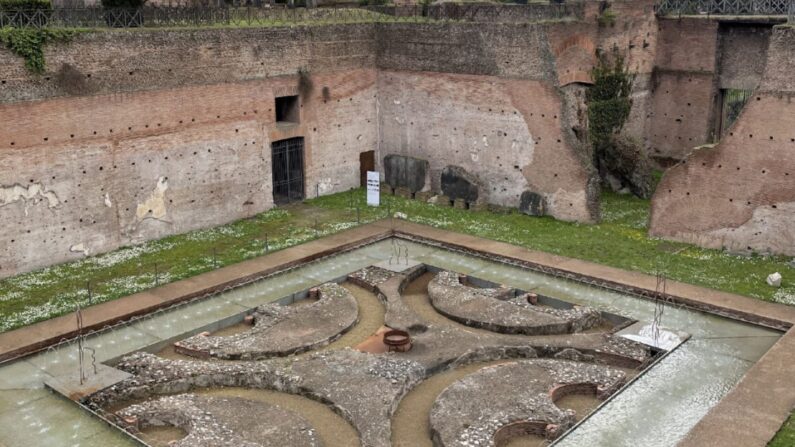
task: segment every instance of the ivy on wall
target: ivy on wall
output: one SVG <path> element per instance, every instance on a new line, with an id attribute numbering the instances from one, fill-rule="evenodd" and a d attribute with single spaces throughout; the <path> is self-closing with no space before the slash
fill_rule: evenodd
<path id="1" fill-rule="evenodd" d="M 45 66 L 45 61 L 43 48 L 46 43 L 51 42 L 66 42 L 70 40 L 76 32 L 72 30 L 24 28 L 10 27 L 0 28 L 0 39 L 6 46 L 10 50 L 19 56 L 24 58 L 26 67 L 32 72 L 38 74 L 44 72 Z"/>
<path id="2" fill-rule="evenodd" d="M 600 54 L 598 63 L 592 72 L 593 86 L 588 90 L 587 95 L 589 122 L 589 132 L 595 151 L 604 150 L 608 146 L 613 135 L 616 131 L 620 130 L 629 116 L 632 103 L 630 96 L 634 75 L 630 74 L 624 66 L 624 58 L 620 55 L 616 54 L 611 58 L 604 54 Z"/>
<path id="3" fill-rule="evenodd" d="M 624 58 L 615 51 L 612 55 L 600 54 L 598 61 L 592 72 L 593 85 L 587 92 L 589 136 L 592 144 L 594 164 L 603 180 L 617 191 L 627 188 L 638 197 L 649 198 L 653 190 L 651 168 L 647 155 L 640 144 L 625 136 L 621 136 L 620 132 L 629 117 L 632 105 L 631 92 L 635 76 L 625 67 Z"/>

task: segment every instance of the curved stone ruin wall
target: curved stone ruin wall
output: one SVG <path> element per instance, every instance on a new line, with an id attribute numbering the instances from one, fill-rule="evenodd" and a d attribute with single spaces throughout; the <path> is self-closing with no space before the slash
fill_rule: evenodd
<path id="1" fill-rule="evenodd" d="M 788 27 L 776 27 L 772 34 L 762 83 L 726 136 L 717 145 L 699 148 L 678 165 L 667 171 L 653 198 L 650 234 L 714 248 L 725 248 L 732 251 L 747 251 L 795 255 L 795 76 L 795 29 Z"/>

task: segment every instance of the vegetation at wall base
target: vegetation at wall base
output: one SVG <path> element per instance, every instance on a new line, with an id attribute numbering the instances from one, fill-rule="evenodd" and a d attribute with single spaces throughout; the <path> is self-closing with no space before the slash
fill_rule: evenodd
<path id="1" fill-rule="evenodd" d="M 26 67 L 32 72 L 38 74 L 43 73 L 45 68 L 44 45 L 49 42 L 67 42 L 75 35 L 75 30 L 41 28 L 43 29 L 30 28 L 4 27 L 0 29 L 0 39 L 7 47 L 10 50 L 19 56 L 24 58 Z"/>
<path id="2" fill-rule="evenodd" d="M 793 412 L 774 438 L 768 445 L 768 447 L 790 447 L 795 446 L 795 412 Z"/>
<path id="3" fill-rule="evenodd" d="M 213 228 L 176 235 L 24 274 L 0 280 L 0 332 L 72 312 L 77 301 L 83 306 L 111 300 L 265 254 L 266 239 L 270 253 L 357 226 L 357 213 L 361 223 L 367 223 L 397 212 L 404 213 L 409 221 L 509 243 L 527 248 L 604 264 L 609 266 L 653 274 L 664 264 L 670 279 L 766 300 L 795 304 L 795 270 L 784 257 L 740 256 L 679 243 L 649 238 L 646 229 L 650 203 L 632 196 L 604 193 L 602 197 L 603 222 L 596 226 L 558 221 L 548 217 L 532 217 L 509 210 L 502 212 L 460 210 L 392 196 L 382 196 L 382 207 L 366 207 L 364 189 L 357 189 L 271 210 L 250 218 Z M 778 290 L 765 284 L 766 276 L 776 270 L 785 277 L 785 285 Z M 91 288 L 91 299 L 86 291 Z"/>

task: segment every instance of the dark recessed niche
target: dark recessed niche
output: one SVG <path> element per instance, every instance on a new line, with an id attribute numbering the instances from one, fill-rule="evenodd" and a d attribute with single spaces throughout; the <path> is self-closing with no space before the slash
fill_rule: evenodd
<path id="1" fill-rule="evenodd" d="M 275 97 L 275 106 L 276 122 L 293 123 L 300 123 L 299 99 L 298 95 L 291 96 Z"/>

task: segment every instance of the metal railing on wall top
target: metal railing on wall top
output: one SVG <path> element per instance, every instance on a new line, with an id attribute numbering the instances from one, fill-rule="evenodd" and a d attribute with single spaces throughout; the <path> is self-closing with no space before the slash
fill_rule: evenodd
<path id="1" fill-rule="evenodd" d="M 577 16 L 581 11 L 581 2 L 570 4 L 487 5 L 433 5 L 291 8 L 280 5 L 207 7 L 175 6 L 147 6 L 135 9 L 130 8 L 108 9 L 99 7 L 81 8 L 57 8 L 50 10 L 18 10 L 0 9 L 0 27 L 71 28 L 115 28 L 170 27 L 239 26 L 272 25 L 298 23 L 342 23 L 440 21 L 497 22 L 530 22 L 538 20 L 560 19 Z"/>
<path id="2" fill-rule="evenodd" d="M 792 24 L 795 13 L 795 0 L 661 0 L 655 6 L 655 10 L 658 15 L 666 16 L 699 15 L 744 16 L 778 16 L 787 17 Z"/>

